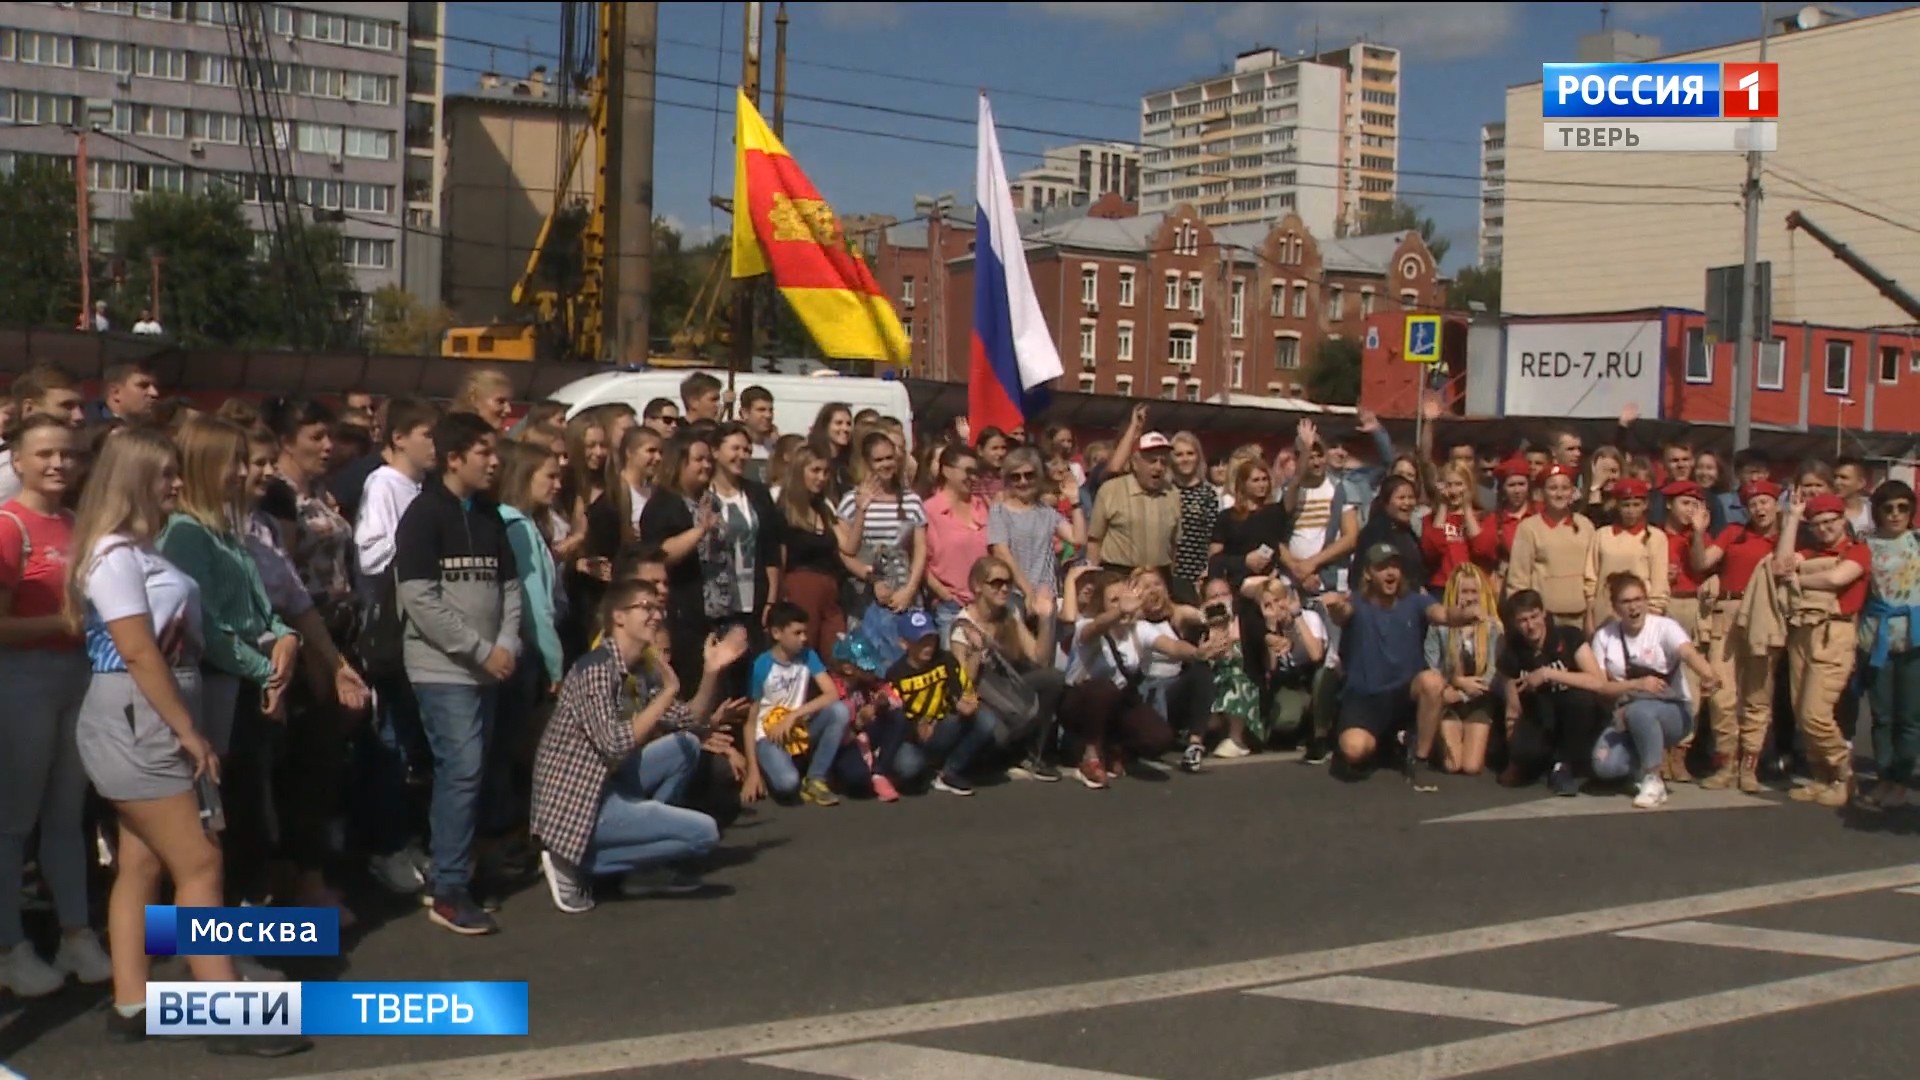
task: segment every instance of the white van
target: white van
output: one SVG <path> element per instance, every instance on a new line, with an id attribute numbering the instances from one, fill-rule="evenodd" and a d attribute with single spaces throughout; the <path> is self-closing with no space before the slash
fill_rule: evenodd
<path id="1" fill-rule="evenodd" d="M 826 368 L 811 376 L 739 372 L 734 381 L 735 400 L 750 387 L 761 386 L 774 396 L 775 426 L 781 434 L 807 435 L 821 407 L 831 402 L 845 402 L 855 414 L 868 407 L 901 421 L 912 439 L 912 406 L 905 384 L 899 380 L 839 375 Z M 610 372 L 586 377 L 563 386 L 548 396 L 567 405 L 569 418 L 588 407 L 607 404 L 627 404 L 639 415 L 650 400 L 663 397 L 680 406 L 679 385 L 694 369 L 677 369 L 639 372 Z M 725 385 L 728 373 L 723 369 L 701 369 L 713 375 Z"/>

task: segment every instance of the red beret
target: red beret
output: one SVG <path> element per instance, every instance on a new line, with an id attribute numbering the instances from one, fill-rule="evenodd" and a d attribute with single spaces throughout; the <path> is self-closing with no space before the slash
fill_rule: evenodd
<path id="1" fill-rule="evenodd" d="M 1611 493 L 1615 499 L 1644 499 L 1649 495 L 1650 487 L 1646 480 L 1628 477 L 1614 481 L 1610 488 Z"/>
<path id="2" fill-rule="evenodd" d="M 1691 497 L 1704 500 L 1704 492 L 1695 482 L 1688 480 L 1674 480 L 1668 482 L 1659 489 L 1664 498 Z"/>
<path id="3" fill-rule="evenodd" d="M 1557 476 L 1564 477 L 1578 481 L 1578 471 L 1574 466 L 1558 463 L 1553 463 L 1541 470 L 1539 475 L 1541 482 Z"/>
<path id="4" fill-rule="evenodd" d="M 1516 453 L 1499 463 L 1494 469 L 1495 475 L 1503 479 L 1515 477 L 1529 477 L 1532 470 L 1531 464 L 1524 455 Z"/>
<path id="5" fill-rule="evenodd" d="M 1777 500 L 1783 492 L 1779 484 L 1767 479 L 1759 479 L 1747 483 L 1739 489 L 1739 495 L 1743 504 L 1749 502 L 1754 498 L 1765 497 Z"/>
<path id="6" fill-rule="evenodd" d="M 1808 519 L 1828 514 L 1836 514 L 1844 516 L 1847 508 L 1845 502 L 1840 496 L 1828 493 L 1816 496 L 1807 502 L 1804 516 Z"/>

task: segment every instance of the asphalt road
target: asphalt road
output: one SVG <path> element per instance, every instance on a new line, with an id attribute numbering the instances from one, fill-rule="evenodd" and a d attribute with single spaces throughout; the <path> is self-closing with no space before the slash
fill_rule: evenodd
<path id="1" fill-rule="evenodd" d="M 762 810 L 731 831 L 710 878 L 720 895 L 667 901 L 606 900 L 589 916 L 559 916 L 538 886 L 509 900 L 498 937 L 463 940 L 433 927 L 406 901 L 388 903 L 340 960 L 286 962 L 290 979 L 524 979 L 530 983 L 533 1035 L 524 1039 L 328 1039 L 312 1054 L 276 1062 L 218 1060 L 192 1044 L 110 1047 L 101 1040 L 100 994 L 79 989 L 28 1006 L 0 1001 L 0 1059 L 31 1080 L 164 1075 L 169 1080 L 610 1077 L 688 1080 L 778 1080 L 808 1075 L 874 1080 L 1340 1080 L 1402 1076 L 1580 1080 L 1663 1071 L 1754 1078 L 1910 1076 L 1920 1045 L 1920 904 L 1919 813 L 1882 817 L 1682 789 L 1665 811 L 1630 812 L 1623 796 L 1548 801 L 1543 790 L 1503 791 L 1488 778 L 1445 780 L 1439 793 L 1417 794 L 1393 774 L 1350 785 L 1288 761 L 1255 759 L 1195 776 L 1124 780 L 1102 793 L 1069 783 L 984 785 L 972 800 L 936 794 L 898 804 Z"/>

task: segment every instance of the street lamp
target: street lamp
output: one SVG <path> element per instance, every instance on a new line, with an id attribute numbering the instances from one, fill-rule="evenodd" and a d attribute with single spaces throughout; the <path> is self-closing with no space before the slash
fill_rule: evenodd
<path id="1" fill-rule="evenodd" d="M 929 366 L 934 377 L 944 381 L 948 376 L 945 360 L 943 321 L 946 291 L 943 237 L 945 220 L 956 204 L 956 196 L 950 192 L 935 196 L 916 195 L 914 201 L 915 216 L 928 221 L 928 238 L 930 311 L 929 316 L 930 349 Z"/>
<path id="2" fill-rule="evenodd" d="M 1845 410 L 1856 403 L 1852 398 L 1840 398 L 1838 402 L 1838 413 L 1836 421 L 1836 449 L 1835 454 L 1836 458 L 1844 455 L 1843 442 L 1845 426 Z"/>
<path id="3" fill-rule="evenodd" d="M 83 102 L 84 113 L 76 130 L 76 166 L 75 171 L 77 230 L 77 244 L 80 267 L 82 296 L 77 327 L 83 331 L 95 330 L 90 265 L 90 216 L 89 173 L 87 136 L 89 131 L 103 129 L 111 124 L 115 104 L 111 99 L 89 97 Z"/>

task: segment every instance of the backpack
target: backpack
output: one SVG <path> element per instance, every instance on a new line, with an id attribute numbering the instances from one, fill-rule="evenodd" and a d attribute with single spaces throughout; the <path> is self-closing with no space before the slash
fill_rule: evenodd
<path id="1" fill-rule="evenodd" d="M 377 679 L 404 675 L 404 654 L 405 616 L 397 598 L 397 567 L 390 566 L 387 572 L 370 582 L 370 595 L 356 642 L 356 650 L 367 675 Z"/>

